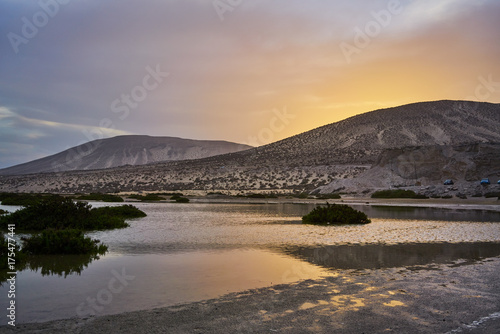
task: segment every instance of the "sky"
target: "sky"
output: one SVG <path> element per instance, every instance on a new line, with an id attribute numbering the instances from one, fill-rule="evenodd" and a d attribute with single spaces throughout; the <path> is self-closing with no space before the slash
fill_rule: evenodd
<path id="1" fill-rule="evenodd" d="M 500 0 L 340 0 L 336 1 L 314 0 L 52 0 L 0 0 L 0 169 L 43 157 L 92 140 L 127 134 L 139 134 L 213 140 L 225 140 L 259 146 L 372 110 L 422 101 L 449 99 L 500 102 Z"/>

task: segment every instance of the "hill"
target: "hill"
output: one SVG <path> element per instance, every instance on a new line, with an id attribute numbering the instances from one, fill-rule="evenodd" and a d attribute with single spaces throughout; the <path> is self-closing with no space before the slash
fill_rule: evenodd
<path id="1" fill-rule="evenodd" d="M 0 177 L 0 190 L 73 192 L 198 190 L 209 191 L 225 190 L 239 192 L 264 191 L 293 191 L 322 192 L 343 191 L 353 193 L 368 193 L 374 189 L 400 185 L 420 184 L 424 186 L 440 183 L 442 177 L 461 179 L 465 182 L 476 182 L 475 177 L 496 177 L 497 167 L 486 167 L 488 157 L 500 155 L 500 141 L 500 104 L 480 103 L 461 101 L 436 101 L 410 104 L 398 107 L 378 110 L 359 115 L 334 123 L 268 145 L 243 151 L 194 160 L 173 161 L 137 166 L 128 166 L 96 171 L 78 171 L 52 174 L 12 177 Z M 393 170 L 398 161 L 403 161 L 398 176 Z M 445 163 L 456 156 L 456 165 Z M 422 155 L 428 158 L 422 162 L 416 160 Z"/>
<path id="2" fill-rule="evenodd" d="M 251 146 L 224 141 L 195 140 L 170 137 L 157 137 L 138 135 L 128 135 L 92 141 L 50 156 L 0 170 L 0 175 L 28 174 L 67 171 L 74 170 L 86 170 L 112 168 L 127 165 L 135 166 L 164 161 L 171 161 L 197 159 L 249 149 Z"/>

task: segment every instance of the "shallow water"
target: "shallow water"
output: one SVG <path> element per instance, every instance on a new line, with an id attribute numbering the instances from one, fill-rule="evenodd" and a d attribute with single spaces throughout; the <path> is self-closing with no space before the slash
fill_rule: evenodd
<path id="1" fill-rule="evenodd" d="M 130 228 L 89 233 L 109 246 L 109 253 L 99 259 L 80 257 L 46 257 L 31 261 L 28 267 L 17 275 L 16 296 L 19 323 L 147 309 L 212 298 L 228 293 L 323 276 L 336 269 L 375 269 L 383 267 L 424 266 L 439 263 L 460 264 L 500 255 L 500 221 L 500 212 L 451 210 L 428 208 L 407 208 L 356 206 L 372 218 L 372 224 L 348 226 L 313 226 L 300 224 L 301 217 L 312 209 L 315 205 L 283 204 L 217 204 L 133 203 L 147 213 L 147 217 L 130 221 Z M 5 283 L 0 289 L 0 296 L 7 295 Z M 0 308 L 6 307 L 5 298 L 0 298 Z M 92 203 L 96 206 L 108 205 L 101 203 Z"/>

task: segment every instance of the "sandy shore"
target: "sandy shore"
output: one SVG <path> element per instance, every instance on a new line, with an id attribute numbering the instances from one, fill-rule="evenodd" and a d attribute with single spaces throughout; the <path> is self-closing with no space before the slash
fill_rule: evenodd
<path id="1" fill-rule="evenodd" d="M 378 333 L 384 332 L 407 333 L 500 333 L 500 281 L 497 276 L 500 271 L 500 258 L 496 257 L 472 263 L 462 263 L 458 262 L 446 264 L 371 270 L 335 270 L 330 277 L 232 294 L 216 299 L 164 308 L 83 319 L 71 319 L 42 323 L 18 325 L 14 332 L 25 333 L 223 333 Z M 10 333 L 12 329 L 3 327 L 0 332 Z"/>

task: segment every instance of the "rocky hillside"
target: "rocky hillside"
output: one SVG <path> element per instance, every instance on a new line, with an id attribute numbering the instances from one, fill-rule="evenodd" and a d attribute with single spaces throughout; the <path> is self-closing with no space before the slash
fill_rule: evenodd
<path id="1" fill-rule="evenodd" d="M 443 100 L 445 101 L 425 102 L 378 110 L 359 115 L 300 134 L 257 149 L 260 155 L 271 157 L 276 161 L 286 161 L 286 165 L 321 165 L 355 163 L 374 163 L 381 152 L 387 149 L 415 146 L 444 145 L 453 145 L 482 142 L 500 142 L 500 104 L 479 103 Z"/>
<path id="2" fill-rule="evenodd" d="M 499 155 L 500 131 L 500 104 L 480 103 L 456 101 L 436 101 L 419 103 L 374 111 L 331 124 L 264 146 L 243 151 L 194 160 L 173 161 L 139 166 L 129 166 L 93 171 L 82 171 L 13 177 L 0 177 L 0 191 L 94 192 L 99 191 L 162 191 L 196 189 L 208 191 L 228 190 L 243 191 L 268 191 L 283 190 L 327 192 L 337 191 L 366 193 L 378 187 L 387 187 L 397 184 L 409 185 L 419 183 L 423 185 L 441 183 L 441 178 L 455 178 L 468 182 L 476 182 L 475 177 L 486 175 L 488 159 Z M 496 168 L 489 175 L 496 176 Z M 399 175 L 393 172 L 397 166 Z"/>
<path id="3" fill-rule="evenodd" d="M 0 175 L 25 174 L 55 172 L 74 170 L 83 170 L 111 168 L 126 165 L 131 165 L 135 166 L 158 162 L 199 159 L 217 155 L 240 151 L 252 148 L 251 146 L 223 141 L 216 141 L 194 140 L 171 137 L 157 137 L 134 135 L 128 135 L 92 141 L 69 149 L 54 155 L 33 161 L 0 170 Z"/>
<path id="4" fill-rule="evenodd" d="M 354 193 L 377 189 L 402 188 L 411 189 L 429 196 L 440 195 L 447 193 L 455 195 L 464 194 L 473 195 L 496 191 L 500 191 L 500 186 L 496 184 L 500 177 L 500 143 L 475 143 L 477 144 L 447 145 L 438 145 L 391 149 L 383 152 L 372 167 L 360 173 L 354 178 L 336 179 L 327 185 L 318 188 L 316 192 L 327 193 L 343 192 Z M 492 183 L 490 186 L 482 186 L 479 181 L 484 178 L 489 178 Z M 454 182 L 454 186 L 444 186 L 443 181 L 451 178 Z"/>

